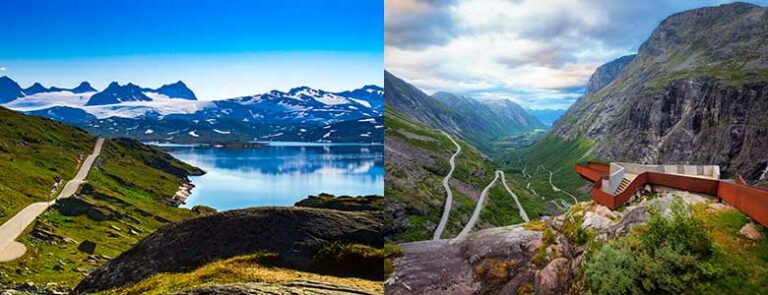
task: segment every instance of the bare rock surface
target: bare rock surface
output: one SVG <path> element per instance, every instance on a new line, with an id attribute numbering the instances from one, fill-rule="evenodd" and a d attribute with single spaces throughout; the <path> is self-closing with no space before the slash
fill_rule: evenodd
<path id="1" fill-rule="evenodd" d="M 385 285 L 386 294 L 475 294 L 487 287 L 475 278 L 477 272 L 482 270 L 478 268 L 485 261 L 503 262 L 509 269 L 519 269 L 527 263 L 531 255 L 528 244 L 541 239 L 541 232 L 526 230 L 520 226 L 511 226 L 488 229 L 470 233 L 465 240 L 453 242 L 449 240 L 425 241 L 401 244 L 403 255 L 395 259 L 394 264 L 395 272 Z M 512 281 L 519 275 L 518 281 L 532 282 L 533 276 L 525 271 L 511 271 L 505 274 L 504 279 L 512 277 Z"/>
<path id="2" fill-rule="evenodd" d="M 171 294 L 180 295 L 212 295 L 216 294 L 229 295 L 260 295 L 264 294 L 281 295 L 374 295 L 375 293 L 353 287 L 334 285 L 322 282 L 310 281 L 290 281 L 292 282 L 272 283 L 259 283 L 255 282 L 251 283 L 225 284 L 215 285 L 196 288 Z"/>
<path id="3" fill-rule="evenodd" d="M 754 223 L 747 223 L 740 229 L 738 233 L 743 236 L 751 240 L 756 240 L 760 239 L 762 235 L 757 229 Z"/>

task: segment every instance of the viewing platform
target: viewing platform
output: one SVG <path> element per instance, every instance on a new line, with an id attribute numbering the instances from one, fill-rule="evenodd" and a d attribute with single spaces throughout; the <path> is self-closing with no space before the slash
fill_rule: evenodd
<path id="1" fill-rule="evenodd" d="M 589 162 L 585 165 L 575 165 L 576 172 L 583 178 L 595 184 L 591 190 L 592 200 L 613 210 L 618 209 L 629 201 L 635 192 L 646 185 L 661 186 L 690 192 L 710 195 L 736 208 L 764 226 L 768 226 L 768 190 L 748 185 L 739 177 L 735 180 L 721 180 L 719 166 L 713 165 L 648 165 L 629 163 L 614 163 L 606 164 L 594 162 Z"/>

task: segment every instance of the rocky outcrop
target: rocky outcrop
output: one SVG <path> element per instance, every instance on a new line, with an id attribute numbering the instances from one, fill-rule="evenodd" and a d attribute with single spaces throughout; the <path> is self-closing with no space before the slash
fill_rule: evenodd
<path id="1" fill-rule="evenodd" d="M 212 261 L 264 251 L 278 254 L 282 265 L 302 270 L 308 270 L 322 273 L 323 269 L 314 269 L 313 256 L 317 251 L 331 242 L 361 244 L 379 248 L 383 246 L 380 214 L 306 208 L 261 207 L 247 209 L 228 211 L 171 224 L 155 232 L 132 248 L 93 272 L 77 286 L 76 291 L 81 293 L 98 291 L 134 283 L 160 272 L 176 272 L 189 271 Z"/>
<path id="2" fill-rule="evenodd" d="M 282 283 L 257 283 L 225 284 L 214 285 L 196 288 L 171 294 L 180 295 L 245 295 L 259 295 L 263 294 L 284 295 L 370 295 L 376 294 L 365 290 L 353 287 L 312 281 L 293 281 Z"/>
<path id="3" fill-rule="evenodd" d="M 603 159 L 620 159 L 626 161 L 646 163 L 695 164 L 719 164 L 726 178 L 741 174 L 749 183 L 765 182 L 768 165 L 768 60 L 768 25 L 768 8 L 744 3 L 735 3 L 720 6 L 696 9 L 672 15 L 660 24 L 645 43 L 641 46 L 637 55 L 614 80 L 598 91 L 591 91 L 571 107 L 565 116 L 554 125 L 553 133 L 567 139 L 587 136 L 596 142 L 590 156 Z M 595 81 L 592 86 L 604 85 Z"/>
<path id="4" fill-rule="evenodd" d="M 394 260 L 395 272 L 385 284 L 385 293 L 394 295 L 399 294 L 475 294 L 482 292 L 498 291 L 503 288 L 515 291 L 521 286 L 534 283 L 533 272 L 527 266 L 533 255 L 533 251 L 526 247 L 532 241 L 541 239 L 541 232 L 527 230 L 519 226 L 512 226 L 483 230 L 472 233 L 464 240 L 459 242 L 448 240 L 425 241 L 401 244 L 403 255 Z M 517 286 L 504 286 L 511 283 Z"/>
<path id="5" fill-rule="evenodd" d="M 631 55 L 626 55 L 609 62 L 597 68 L 594 74 L 590 78 L 586 86 L 585 95 L 586 97 L 600 90 L 615 80 L 617 76 L 623 72 L 624 68 L 632 62 L 636 56 L 635 54 Z"/>
<path id="6" fill-rule="evenodd" d="M 531 222 L 525 225 L 494 228 L 472 232 L 463 240 L 450 240 L 424 241 L 400 244 L 403 253 L 394 259 L 394 272 L 385 283 L 386 294 L 567 294 L 583 294 L 583 275 L 581 268 L 587 260 L 590 242 L 603 243 L 610 239 L 624 236 L 635 226 L 646 223 L 650 218 L 650 210 L 668 216 L 674 199 L 679 198 L 687 205 L 700 204 L 700 196 L 680 197 L 680 193 L 676 192 L 650 199 L 644 197 L 629 205 L 623 212 L 613 211 L 593 202 L 578 203 L 566 213 L 544 221 Z M 578 241 L 577 228 L 587 234 L 586 240 Z M 708 202 L 709 207 L 721 204 Z"/>

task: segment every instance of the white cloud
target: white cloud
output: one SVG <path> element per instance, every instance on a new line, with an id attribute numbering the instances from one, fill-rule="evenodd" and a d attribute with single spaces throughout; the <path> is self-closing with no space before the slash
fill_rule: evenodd
<path id="1" fill-rule="evenodd" d="M 509 98 L 533 108 L 565 107 L 577 97 L 596 67 L 620 56 L 633 53 L 648 36 L 659 22 L 673 13 L 706 5 L 720 4 L 721 0 L 693 2 L 671 0 L 627 1 L 603 0 L 468 0 L 451 1 L 431 0 L 410 0 L 404 1 L 386 0 L 385 5 L 385 66 L 390 72 L 428 92 L 447 91 L 487 98 Z"/>
<path id="2" fill-rule="evenodd" d="M 0 67 L 0 71 L 6 71 L 6 68 L 4 67 Z"/>

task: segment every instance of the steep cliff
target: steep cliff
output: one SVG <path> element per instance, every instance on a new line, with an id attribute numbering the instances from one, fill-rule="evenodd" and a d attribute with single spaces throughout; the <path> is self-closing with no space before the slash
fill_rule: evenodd
<path id="1" fill-rule="evenodd" d="M 768 93 L 768 9 L 747 3 L 735 3 L 714 7 L 707 7 L 674 14 L 663 21 L 640 47 L 637 56 L 617 74 L 615 79 L 602 87 L 606 80 L 593 78 L 609 75 L 594 75 L 585 96 L 572 106 L 564 117 L 554 125 L 553 134 L 569 140 L 585 137 L 595 141 L 589 156 L 595 158 L 653 163 L 678 163 L 719 164 L 726 177 L 740 174 L 752 183 L 765 182 L 768 159 Z"/>

